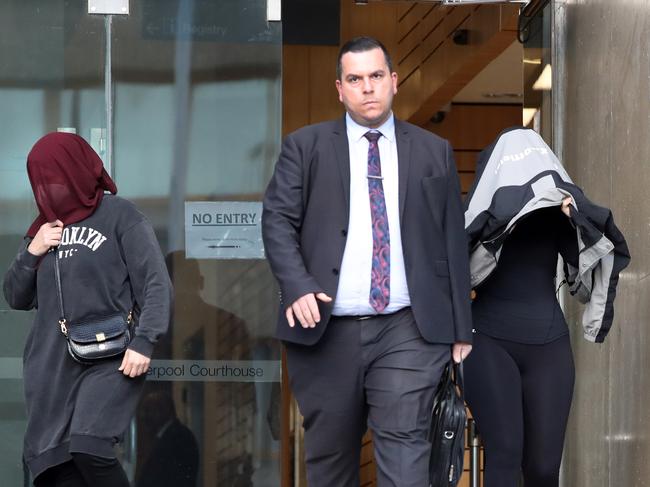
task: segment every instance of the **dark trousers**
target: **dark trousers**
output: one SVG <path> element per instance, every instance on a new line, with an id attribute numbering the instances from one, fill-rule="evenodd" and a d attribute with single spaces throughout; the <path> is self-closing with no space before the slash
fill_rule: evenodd
<path id="1" fill-rule="evenodd" d="M 72 460 L 50 468 L 37 477 L 34 482 L 34 487 L 129 487 L 129 483 L 125 473 L 118 460 L 114 458 L 106 458 L 80 453 L 72 453 Z"/>
<path id="2" fill-rule="evenodd" d="M 565 433 L 572 397 L 574 382 L 574 363 L 568 334 L 548 344 L 538 345 L 523 344 L 493 338 L 476 332 L 472 352 L 465 362 L 465 391 L 466 399 L 476 421 L 485 449 L 484 487 L 519 487 L 522 471 L 525 487 L 557 487 Z"/>
<path id="3" fill-rule="evenodd" d="M 314 346 L 287 345 L 287 361 L 290 383 L 304 419 L 306 468 L 309 487 L 359 487 L 361 440 L 368 426 L 372 430 L 377 472 L 377 486 L 382 487 L 428 487 L 428 465 L 430 445 L 427 439 L 433 396 L 443 368 L 450 359 L 450 345 L 426 343 L 421 337 L 409 308 L 390 315 L 379 316 L 364 320 L 336 317 L 331 320 L 323 337 Z"/>

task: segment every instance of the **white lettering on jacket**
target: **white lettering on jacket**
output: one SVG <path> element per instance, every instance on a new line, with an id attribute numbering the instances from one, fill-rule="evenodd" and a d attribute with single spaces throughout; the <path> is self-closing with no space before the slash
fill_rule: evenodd
<path id="1" fill-rule="evenodd" d="M 528 156 L 534 153 L 538 153 L 541 155 L 548 155 L 548 149 L 541 147 L 529 147 L 518 153 L 507 155 L 501 158 L 495 170 L 495 174 L 498 173 L 502 166 L 507 163 L 522 161 L 524 159 Z"/>
<path id="2" fill-rule="evenodd" d="M 89 227 L 67 227 L 63 229 L 60 247 L 74 245 L 82 245 L 90 249 L 94 252 L 108 239 L 98 231 Z"/>

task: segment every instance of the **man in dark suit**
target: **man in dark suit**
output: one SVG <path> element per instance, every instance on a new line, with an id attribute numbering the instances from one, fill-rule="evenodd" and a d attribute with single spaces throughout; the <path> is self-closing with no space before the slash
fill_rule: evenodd
<path id="1" fill-rule="evenodd" d="M 199 457 L 198 443 L 191 430 L 178 419 L 173 399 L 168 393 L 155 389 L 143 397 L 139 409 L 140 423 L 145 442 L 149 445 L 148 452 L 143 463 L 139 466 L 136 487 L 196 487 L 198 475 Z"/>
<path id="2" fill-rule="evenodd" d="M 290 383 L 304 418 L 307 473 L 309 487 L 358 487 L 361 439 L 368 425 L 372 431 L 379 486 L 428 487 L 428 460 L 430 448 L 427 438 L 433 394 L 451 352 L 457 362 L 471 351 L 470 291 L 468 257 L 458 178 L 450 143 L 416 126 L 394 119 L 391 108 L 393 96 L 397 91 L 397 78 L 385 47 L 373 38 L 355 38 L 344 45 L 339 54 L 336 87 L 347 113 L 343 119 L 305 127 L 287 136 L 264 198 L 263 233 L 267 257 L 280 287 L 281 312 L 276 335 L 285 342 Z"/>

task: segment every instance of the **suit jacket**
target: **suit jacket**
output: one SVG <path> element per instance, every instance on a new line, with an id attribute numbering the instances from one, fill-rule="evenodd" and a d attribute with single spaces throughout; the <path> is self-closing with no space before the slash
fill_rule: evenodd
<path id="1" fill-rule="evenodd" d="M 281 308 L 277 326 L 277 337 L 288 342 L 309 345 L 316 343 L 324 333 L 331 315 L 332 305 L 319 302 L 321 321 L 315 328 L 289 327 L 285 315 L 285 308 L 306 293 L 324 292 L 334 299 L 337 292 L 339 270 L 345 249 L 349 216 L 350 171 L 349 148 L 345 123 L 342 119 L 304 127 L 286 137 L 271 180 L 265 193 L 262 226 L 266 255 L 280 287 Z M 406 275 L 414 317 L 423 339 L 433 343 L 471 342 L 471 312 L 468 252 L 459 182 L 450 144 L 430 132 L 408 123 L 395 120 L 398 160 L 400 225 Z"/>

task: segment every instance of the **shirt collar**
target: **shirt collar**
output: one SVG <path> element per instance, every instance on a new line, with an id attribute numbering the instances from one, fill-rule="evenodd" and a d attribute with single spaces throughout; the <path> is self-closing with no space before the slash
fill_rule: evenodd
<path id="1" fill-rule="evenodd" d="M 357 142 L 370 130 L 375 130 L 382 133 L 381 134 L 393 143 L 395 139 L 395 125 L 393 112 L 391 113 L 387 120 L 379 127 L 375 129 L 370 129 L 355 122 L 347 112 L 346 115 L 346 126 L 348 137 L 353 142 Z"/>

